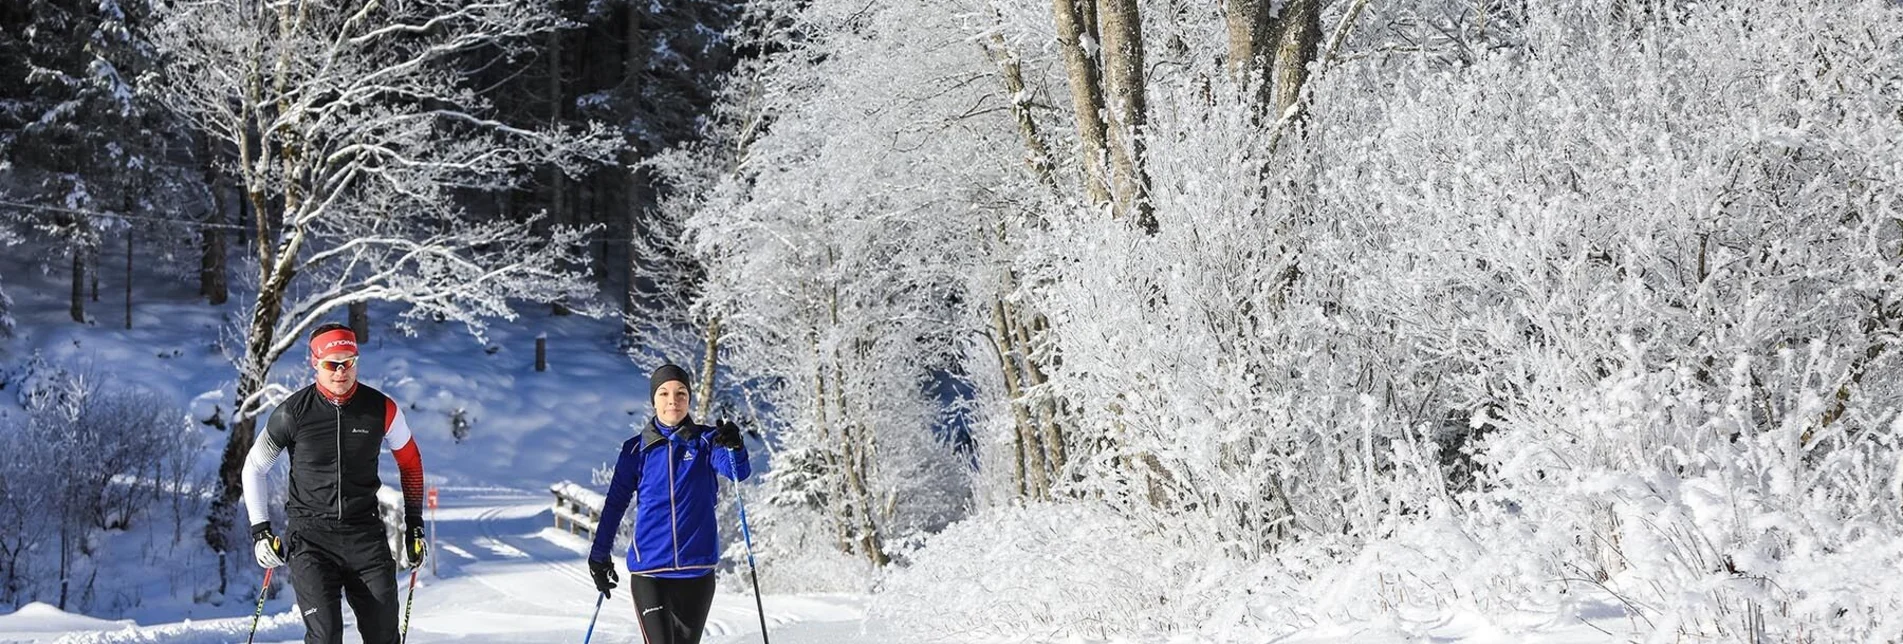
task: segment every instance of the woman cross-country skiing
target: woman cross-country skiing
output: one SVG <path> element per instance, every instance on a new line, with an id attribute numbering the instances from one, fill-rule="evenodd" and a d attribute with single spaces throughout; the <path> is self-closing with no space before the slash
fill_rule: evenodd
<path id="1" fill-rule="evenodd" d="M 737 482 L 750 476 L 748 455 L 737 426 L 724 420 L 711 427 L 696 424 L 688 417 L 690 398 L 687 372 L 669 363 L 655 370 L 648 383 L 655 417 L 636 427 L 636 435 L 622 444 L 589 558 L 589 567 L 598 591 L 606 597 L 619 579 L 610 556 L 616 533 L 632 498 L 635 505 L 633 542 L 627 553 L 628 582 L 644 639 L 648 644 L 698 644 L 716 590 L 714 572 L 720 549 L 715 516 L 717 474 Z"/>

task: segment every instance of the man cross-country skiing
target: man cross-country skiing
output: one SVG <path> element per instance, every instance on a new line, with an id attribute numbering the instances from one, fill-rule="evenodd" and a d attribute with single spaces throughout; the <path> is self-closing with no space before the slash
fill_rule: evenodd
<path id="1" fill-rule="evenodd" d="M 716 474 L 738 482 L 750 476 L 748 457 L 738 426 L 724 420 L 711 427 L 695 424 L 688 415 L 689 402 L 688 373 L 671 363 L 654 370 L 649 382 L 655 417 L 635 426 L 635 435 L 622 444 L 598 525 L 588 563 L 598 591 L 606 597 L 619 579 L 610 554 L 625 510 L 634 502 L 634 533 L 627 557 L 629 591 L 638 613 L 643 640 L 649 644 L 698 644 L 716 591 L 713 570 L 720 557 L 715 514 Z"/>
<path id="2" fill-rule="evenodd" d="M 291 394 L 276 407 L 247 457 L 243 471 L 243 489 L 258 564 L 266 569 L 288 564 L 309 644 L 338 644 L 344 639 L 340 595 L 352 606 L 364 644 L 398 644 L 399 638 L 395 563 L 378 510 L 378 453 L 390 449 L 398 465 L 404 499 L 405 543 L 410 567 L 419 566 L 427 550 L 421 514 L 423 479 L 421 457 L 399 405 L 381 392 L 358 382 L 358 346 L 353 332 L 341 324 L 326 324 L 313 331 L 309 344 L 315 383 Z M 288 494 L 284 509 L 289 521 L 283 541 L 272 531 L 267 504 L 266 473 L 284 451 L 290 453 Z"/>

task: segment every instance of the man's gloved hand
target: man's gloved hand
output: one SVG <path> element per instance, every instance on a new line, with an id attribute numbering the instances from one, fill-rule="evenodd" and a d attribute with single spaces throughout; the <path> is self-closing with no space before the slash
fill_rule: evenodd
<path id="1" fill-rule="evenodd" d="M 734 423 L 726 419 L 722 419 L 717 422 L 712 442 L 717 446 L 735 450 L 741 449 L 744 445 L 739 427 Z"/>
<path id="2" fill-rule="evenodd" d="M 413 569 L 420 566 L 428 554 L 428 544 L 424 530 L 421 525 L 412 525 L 407 528 L 404 542 L 408 559 L 409 567 Z"/>
<path id="3" fill-rule="evenodd" d="M 611 590 L 617 586 L 618 574 L 614 569 L 612 559 L 606 560 L 591 560 L 587 563 L 598 592 L 605 596 L 611 597 Z"/>
<path id="4" fill-rule="evenodd" d="M 284 565 L 283 552 L 281 541 L 272 531 L 268 522 L 252 525 L 251 533 L 254 540 L 254 556 L 257 563 L 263 568 L 270 569 Z"/>

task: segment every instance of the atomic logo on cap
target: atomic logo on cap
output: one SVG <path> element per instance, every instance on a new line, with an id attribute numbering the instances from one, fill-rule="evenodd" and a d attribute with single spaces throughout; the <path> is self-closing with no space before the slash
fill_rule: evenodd
<path id="1" fill-rule="evenodd" d="M 353 354 L 358 353 L 358 345 L 354 332 L 347 329 L 336 329 L 319 335 L 311 340 L 310 347 L 313 356 L 320 357 L 342 351 L 347 351 Z"/>

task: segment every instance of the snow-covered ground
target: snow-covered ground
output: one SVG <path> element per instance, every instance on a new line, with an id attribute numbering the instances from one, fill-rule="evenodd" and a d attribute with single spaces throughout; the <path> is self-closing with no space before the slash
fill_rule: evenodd
<path id="1" fill-rule="evenodd" d="M 584 562 L 588 541 L 552 526 L 550 495 L 507 487 L 442 487 L 437 517 L 437 562 L 433 571 L 427 564 L 418 575 L 409 635 L 413 642 L 507 643 L 579 641 L 585 636 L 596 599 Z M 244 640 L 252 622 L 250 616 L 145 624 L 97 619 L 64 613 L 42 603 L 0 617 L 0 642 L 141 643 L 209 644 Z M 866 598 L 848 595 L 770 596 L 764 598 L 771 638 L 790 643 L 844 643 L 888 641 L 863 631 Z M 749 588 L 727 585 L 717 594 L 704 641 L 713 644 L 759 641 L 759 622 Z M 302 642 L 303 631 L 288 591 L 266 602 L 257 642 Z M 619 591 L 603 605 L 593 642 L 639 642 L 632 605 Z M 407 589 L 408 574 L 399 579 L 400 592 Z M 346 620 L 354 628 L 355 618 L 346 610 Z"/>
<path id="2" fill-rule="evenodd" d="M 374 328 L 364 350 L 363 379 L 404 402 L 424 456 L 428 482 L 441 490 L 435 570 L 424 569 L 415 593 L 409 641 L 502 643 L 582 641 L 595 605 L 584 563 L 585 541 L 554 528 L 548 484 L 566 480 L 589 484 L 639 418 L 646 418 L 645 372 L 614 347 L 618 321 L 550 316 L 539 306 L 512 322 L 497 322 L 485 343 L 474 342 L 459 326 L 422 323 L 411 338 L 389 327 L 392 312 L 373 307 Z M 15 302 L 16 338 L 0 343 L 0 370 L 16 369 L 37 353 L 47 362 L 76 368 L 121 384 L 149 388 L 198 418 L 229 412 L 232 369 L 215 338 L 248 313 L 247 298 L 235 292 L 231 303 L 213 308 L 196 300 L 189 280 L 140 275 L 133 307 L 134 329 L 123 329 L 123 299 L 89 303 L 95 324 L 75 324 L 67 316 L 64 273 L 42 273 L 20 253 L 0 257 L 5 289 Z M 229 598 L 215 595 L 215 565 L 194 536 L 203 524 L 184 526 L 174 555 L 148 552 L 174 529 L 155 518 L 129 532 L 108 535 L 98 556 L 111 600 L 100 618 L 32 602 L 0 617 L 0 644 L 51 642 L 129 642 L 189 644 L 244 641 L 252 621 L 256 568 L 242 561 Z M 880 594 L 769 594 L 763 599 L 772 641 L 784 644 L 852 644 L 894 642 L 1196 642 L 1196 636 L 1177 634 L 1135 640 L 1095 635 L 1089 623 L 1056 624 L 1003 641 L 947 627 L 922 635 L 910 613 L 876 610 Z M 1315 644 L 1346 642 L 1621 642 L 1631 630 L 1616 611 L 1589 615 L 1592 624 L 1535 610 L 1511 623 L 1447 608 L 1309 626 L 1291 635 L 1240 636 L 1245 641 Z M 759 621 L 745 576 L 724 573 L 704 641 L 714 644 L 761 641 Z M 302 629 L 288 588 L 265 604 L 257 642 L 301 642 Z M 627 595 L 620 593 L 602 607 L 593 642 L 640 642 Z M 199 467 L 214 468 L 225 432 L 201 425 L 206 442 Z M 273 372 L 278 382 L 301 387 L 309 370 L 292 361 Z M 551 369 L 533 371 L 534 337 L 548 335 Z M 450 420 L 459 408 L 470 422 L 468 437 L 457 441 Z M 969 614 L 935 622 L 983 623 L 985 615 Z M 0 415 L 23 413 L 8 391 Z M 1049 562 L 1021 561 L 979 565 L 1034 568 Z M 775 569 L 769 577 L 796 578 L 808 573 Z M 109 270 L 103 277 L 106 293 L 120 287 Z M 770 450 L 761 449 L 756 466 L 770 468 Z M 394 465 L 385 459 L 384 480 L 395 481 Z M 1098 592 L 1079 584 L 1078 594 Z"/>

